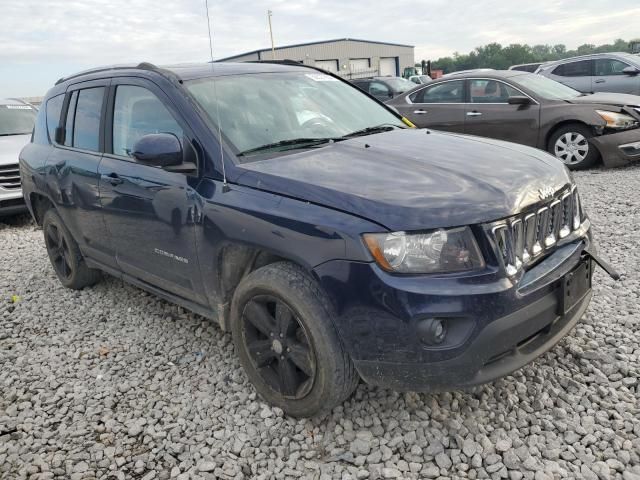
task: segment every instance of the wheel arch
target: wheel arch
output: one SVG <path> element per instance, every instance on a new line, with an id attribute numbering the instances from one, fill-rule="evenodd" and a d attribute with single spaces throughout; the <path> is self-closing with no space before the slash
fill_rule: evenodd
<path id="1" fill-rule="evenodd" d="M 224 247 L 220 250 L 217 263 L 217 280 L 219 292 L 218 309 L 218 321 L 223 331 L 230 331 L 230 312 L 231 302 L 238 286 L 243 279 L 251 273 L 268 265 L 281 262 L 286 262 L 297 266 L 315 278 L 313 271 L 309 266 L 293 258 L 282 255 L 263 248 L 244 245 L 231 244 Z"/>
<path id="2" fill-rule="evenodd" d="M 547 131 L 544 142 L 544 149 L 547 150 L 549 149 L 549 143 L 553 135 L 560 129 L 569 125 L 578 125 L 587 128 L 591 130 L 594 136 L 600 136 L 597 130 L 597 126 L 593 125 L 577 119 L 565 119 L 555 124 Z M 589 142 L 591 146 L 597 150 L 600 155 L 600 162 L 602 162 L 602 153 L 595 143 Z"/>
<path id="3" fill-rule="evenodd" d="M 55 204 L 46 196 L 40 193 L 32 192 L 29 196 L 29 200 L 32 207 L 32 212 L 37 225 L 41 227 L 43 222 L 44 216 L 48 210 L 55 209 Z"/>

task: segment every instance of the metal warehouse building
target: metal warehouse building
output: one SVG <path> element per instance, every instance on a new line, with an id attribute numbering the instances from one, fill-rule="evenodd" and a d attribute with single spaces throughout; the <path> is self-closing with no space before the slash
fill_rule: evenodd
<path id="1" fill-rule="evenodd" d="M 222 62 L 239 62 L 265 60 L 293 60 L 308 65 L 319 67 L 337 74 L 346 78 L 356 78 L 372 76 L 400 76 L 405 68 L 414 66 L 414 46 L 407 45 L 345 38 L 332 40 L 277 47 L 273 53 L 271 49 L 258 50 L 218 60 Z"/>

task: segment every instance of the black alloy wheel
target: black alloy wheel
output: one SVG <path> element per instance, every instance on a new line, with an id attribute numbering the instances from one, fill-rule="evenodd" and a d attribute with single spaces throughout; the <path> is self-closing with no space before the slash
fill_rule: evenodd
<path id="1" fill-rule="evenodd" d="M 61 280 L 69 280 L 73 274 L 73 270 L 74 266 L 72 260 L 72 254 L 68 243 L 59 226 L 53 223 L 48 223 L 45 228 L 45 241 L 47 250 L 52 264 L 58 276 Z"/>
<path id="2" fill-rule="evenodd" d="M 50 209 L 44 214 L 42 224 L 46 249 L 55 272 L 62 285 L 68 288 L 79 290 L 97 283 L 101 277 L 100 271 L 88 267 L 78 245 L 58 214 L 54 209 Z"/>
<path id="3" fill-rule="evenodd" d="M 304 327 L 287 304 L 282 300 L 271 295 L 259 295 L 252 298 L 246 305 L 242 314 L 243 342 L 255 369 L 270 388 L 287 399 L 301 399 L 308 395 L 313 387 L 316 376 L 316 357 L 308 335 Z"/>

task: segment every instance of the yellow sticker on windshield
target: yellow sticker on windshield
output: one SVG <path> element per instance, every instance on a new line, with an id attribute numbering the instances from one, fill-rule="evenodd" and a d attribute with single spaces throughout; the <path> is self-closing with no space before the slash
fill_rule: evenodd
<path id="1" fill-rule="evenodd" d="M 405 117 L 402 117 L 402 121 L 408 126 L 411 128 L 418 128 L 412 122 Z"/>

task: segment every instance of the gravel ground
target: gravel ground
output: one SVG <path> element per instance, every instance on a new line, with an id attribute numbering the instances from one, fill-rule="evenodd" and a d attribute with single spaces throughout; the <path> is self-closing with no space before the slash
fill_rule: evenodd
<path id="1" fill-rule="evenodd" d="M 87 291 L 75 292 L 60 287 L 46 256 L 41 233 L 25 216 L 0 225 L 0 478 L 180 478 L 359 478 L 485 478 L 534 479 L 571 478 L 640 480 L 640 342 L 638 304 L 640 285 L 640 167 L 620 170 L 596 170 L 575 175 L 594 225 L 600 250 L 622 273 L 622 281 L 616 284 L 599 271 L 594 279 L 595 297 L 587 314 L 573 332 L 548 354 L 511 376 L 469 392 L 433 394 L 405 394 L 361 385 L 353 398 L 321 420 L 294 420 L 258 399 L 236 361 L 230 337 L 205 320 L 112 278 Z"/>

